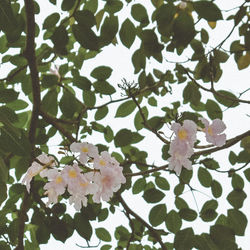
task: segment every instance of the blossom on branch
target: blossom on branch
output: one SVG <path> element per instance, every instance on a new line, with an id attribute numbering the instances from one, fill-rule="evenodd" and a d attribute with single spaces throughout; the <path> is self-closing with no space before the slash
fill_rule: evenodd
<path id="1" fill-rule="evenodd" d="M 49 167 L 54 167 L 55 165 L 55 161 L 54 157 L 50 156 L 47 155 L 43 153 L 36 158 L 37 160 L 38 161 L 34 161 L 30 167 L 28 168 L 27 172 L 22 181 L 22 184 L 25 184 L 28 192 L 30 192 L 30 183 L 33 177 L 39 174 L 42 175 L 47 171 Z"/>
<path id="2" fill-rule="evenodd" d="M 223 121 L 219 119 L 215 119 L 213 120 L 211 125 L 209 125 L 209 121 L 207 119 L 203 118 L 199 118 L 201 121 L 205 126 L 206 127 L 202 130 L 205 132 L 206 136 L 206 140 L 216 146 L 220 147 L 224 145 L 226 141 L 226 136 L 223 132 L 223 134 L 221 134 L 226 128 L 226 126 Z"/>
<path id="3" fill-rule="evenodd" d="M 82 164 L 86 164 L 88 160 L 88 157 L 93 158 L 97 157 L 98 155 L 98 151 L 97 147 L 90 143 L 85 142 L 81 143 L 80 143 L 75 142 L 70 145 L 70 149 L 72 152 L 76 152 L 80 153 L 79 159 Z"/>

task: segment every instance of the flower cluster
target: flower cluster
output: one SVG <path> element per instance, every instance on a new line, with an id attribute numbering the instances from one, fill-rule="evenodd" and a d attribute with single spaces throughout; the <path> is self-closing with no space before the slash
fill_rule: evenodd
<path id="1" fill-rule="evenodd" d="M 175 134 L 175 139 L 170 143 L 170 147 L 168 152 L 171 156 L 168 158 L 169 164 L 169 169 L 175 171 L 178 176 L 181 172 L 182 167 L 191 170 L 193 165 L 189 159 L 194 152 L 193 148 L 196 140 L 197 126 L 193 121 L 189 120 L 185 120 L 182 127 L 179 123 L 173 123 L 171 127 Z M 211 126 L 206 118 L 200 118 L 201 122 L 203 123 L 205 127 L 202 131 L 205 132 L 206 140 L 216 146 L 220 147 L 224 145 L 226 141 L 226 135 L 221 133 L 225 130 L 226 126 L 220 119 L 213 120 Z"/>
<path id="2" fill-rule="evenodd" d="M 87 206 L 87 195 L 93 195 L 92 200 L 97 203 L 100 203 L 101 199 L 107 201 L 111 198 L 114 192 L 118 191 L 121 186 L 121 184 L 127 182 L 122 172 L 122 168 L 119 164 L 108 152 L 104 151 L 99 154 L 97 147 L 89 143 L 72 143 L 69 149 L 73 152 L 79 153 L 79 164 L 75 163 L 72 165 L 67 165 L 61 170 L 57 168 L 53 157 L 43 154 L 37 157 L 37 161 L 33 162 L 22 181 L 23 184 L 26 184 L 27 191 L 30 192 L 30 183 L 33 177 L 39 174 L 42 178 L 46 177 L 48 181 L 44 186 L 45 193 L 48 197 L 47 206 L 52 203 L 57 203 L 59 195 L 62 195 L 66 190 L 66 188 L 70 195 L 69 201 L 71 205 L 73 203 L 76 210 L 80 210 L 82 206 Z M 87 167 L 87 165 L 91 165 L 91 167 Z"/>

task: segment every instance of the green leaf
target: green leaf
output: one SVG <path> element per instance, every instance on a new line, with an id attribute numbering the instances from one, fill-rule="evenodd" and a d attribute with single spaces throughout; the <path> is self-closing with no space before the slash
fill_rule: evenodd
<path id="1" fill-rule="evenodd" d="M 47 29 L 54 28 L 59 20 L 60 20 L 60 15 L 58 13 L 54 13 L 46 17 L 46 19 L 44 21 L 43 25 L 43 29 Z"/>
<path id="2" fill-rule="evenodd" d="M 192 177 L 193 173 L 193 172 L 192 170 L 188 170 L 185 168 L 183 168 L 180 175 L 180 179 L 184 184 L 188 184 L 190 181 Z"/>
<path id="3" fill-rule="evenodd" d="M 176 250 L 191 249 L 192 249 L 193 245 L 193 243 L 194 233 L 192 228 L 187 228 L 179 231 L 175 234 L 174 243 L 174 247 Z"/>
<path id="4" fill-rule="evenodd" d="M 247 196 L 245 192 L 242 190 L 234 190 L 228 194 L 227 199 L 230 204 L 235 208 L 238 209 L 242 207 L 243 205 L 243 203 Z"/>
<path id="5" fill-rule="evenodd" d="M 86 27 L 90 29 L 90 28 L 96 24 L 95 16 L 94 15 L 91 11 L 87 10 L 84 10 L 80 11 L 76 11 L 75 16 L 75 18 L 78 23 L 81 27 Z"/>
<path id="6" fill-rule="evenodd" d="M 157 36 L 153 30 L 147 29 L 149 30 L 143 30 L 142 34 L 141 35 L 142 43 L 142 47 L 146 56 L 148 57 L 153 56 L 156 54 L 161 53 L 164 47 L 163 45 L 159 43 Z"/>
<path id="7" fill-rule="evenodd" d="M 177 196 L 182 194 L 184 189 L 185 185 L 181 183 L 180 183 L 176 185 L 174 189 L 174 194 L 177 195 Z"/>
<path id="8" fill-rule="evenodd" d="M 116 92 L 115 88 L 106 81 L 104 80 L 99 80 L 95 82 L 94 81 L 93 85 L 96 91 L 100 93 L 101 94 L 107 95 L 111 95 Z"/>
<path id="9" fill-rule="evenodd" d="M 131 14 L 132 16 L 136 21 L 140 22 L 143 27 L 148 25 L 149 21 L 146 8 L 143 5 L 139 4 L 134 4 L 131 9 Z"/>
<path id="10" fill-rule="evenodd" d="M 220 183 L 215 180 L 213 180 L 211 184 L 211 187 L 212 193 L 215 198 L 219 198 L 222 194 L 222 187 Z"/>
<path id="11" fill-rule="evenodd" d="M 50 230 L 52 234 L 55 239 L 61 241 L 61 242 L 65 242 L 67 240 L 68 236 L 67 225 L 64 221 L 59 219 L 55 217 L 51 217 L 49 222 Z"/>
<path id="12" fill-rule="evenodd" d="M 93 107 L 95 105 L 96 101 L 95 93 L 94 91 L 90 91 L 86 90 L 84 91 L 83 92 L 83 96 L 84 104 L 88 107 Z"/>
<path id="13" fill-rule="evenodd" d="M 146 187 L 146 182 L 144 178 L 139 178 L 141 179 L 135 180 L 137 181 L 133 184 L 132 191 L 133 194 L 137 194 L 143 191 L 144 191 L 145 185 Z"/>
<path id="14" fill-rule="evenodd" d="M 120 29 L 119 35 L 121 40 L 122 44 L 128 48 L 130 48 L 132 45 L 135 39 L 136 33 L 136 29 L 133 23 L 127 18 L 123 23 Z"/>
<path id="15" fill-rule="evenodd" d="M 89 241 L 92 235 L 92 228 L 90 223 L 86 215 L 85 215 L 81 213 L 76 213 L 74 217 L 74 222 L 75 228 L 79 235 L 88 241 Z"/>
<path id="16" fill-rule="evenodd" d="M 209 37 L 208 33 L 205 29 L 201 29 L 201 40 L 203 43 L 207 43 L 209 39 Z"/>
<path id="17" fill-rule="evenodd" d="M 87 1 L 86 1 L 84 5 L 84 9 L 87 10 L 92 11 L 90 12 L 95 13 L 97 11 L 98 7 L 98 0 L 89 0 Z"/>
<path id="18" fill-rule="evenodd" d="M 207 109 L 207 114 L 210 119 L 215 119 L 217 118 L 222 120 L 222 113 L 221 109 L 218 104 L 214 101 L 209 99 L 209 101 L 208 99 L 205 105 L 206 111 Z"/>
<path id="19" fill-rule="evenodd" d="M 92 84 L 90 80 L 88 78 L 81 76 L 77 76 L 79 77 L 74 77 L 73 80 L 73 84 L 79 88 L 83 90 L 90 90 L 91 88 L 91 84 Z"/>
<path id="20" fill-rule="evenodd" d="M 109 0 L 108 2 L 107 0 L 104 8 L 105 10 L 106 11 L 112 14 L 117 12 L 121 10 L 123 6 L 123 3 L 121 1 L 117 0 Z"/>
<path id="21" fill-rule="evenodd" d="M 123 103 L 119 106 L 115 115 L 115 117 L 125 117 L 132 113 L 135 109 L 136 108 L 136 104 L 132 101 L 131 100 L 127 101 Z"/>
<path id="22" fill-rule="evenodd" d="M 161 189 L 166 190 L 170 190 L 170 185 L 169 183 L 165 178 L 161 177 L 156 177 L 155 180 L 156 185 Z"/>
<path id="23" fill-rule="evenodd" d="M 101 47 L 108 45 L 112 42 L 115 37 L 118 30 L 119 23 L 118 22 L 118 17 L 113 15 L 110 16 L 105 18 L 103 25 L 101 27 L 101 32 L 100 39 Z"/>
<path id="24" fill-rule="evenodd" d="M 56 28 L 52 36 L 51 35 L 51 39 L 54 45 L 55 50 L 59 53 L 65 55 L 63 54 L 67 54 L 66 45 L 67 45 L 69 40 L 68 33 L 66 29 L 62 24 L 61 26 L 57 27 Z"/>
<path id="25" fill-rule="evenodd" d="M 151 118 L 150 118 L 147 123 L 148 123 L 148 124 L 152 129 L 157 130 L 161 129 L 163 127 L 164 123 L 163 118 L 161 117 L 156 116 Z"/>
<path id="26" fill-rule="evenodd" d="M 237 249 L 237 247 L 235 243 L 235 237 L 234 233 L 232 229 L 226 226 L 222 225 L 215 225 L 210 227 L 210 232 L 211 238 L 219 248 L 219 249 L 224 250 L 229 250 Z"/>
<path id="27" fill-rule="evenodd" d="M 2 157 L 0 157 L 0 182 L 6 183 L 8 179 L 9 172 L 7 167 Z"/>
<path id="28" fill-rule="evenodd" d="M 149 203 L 155 203 L 159 202 L 164 198 L 165 194 L 159 190 L 154 188 L 149 188 L 151 189 L 146 190 L 143 195 L 144 200 Z"/>
<path id="29" fill-rule="evenodd" d="M 136 132 L 133 132 L 132 135 L 132 139 L 131 144 L 134 144 L 139 142 L 143 140 L 145 136 L 143 136 Z"/>
<path id="30" fill-rule="evenodd" d="M 59 106 L 63 114 L 66 118 L 72 118 L 74 115 L 78 110 L 78 103 L 75 97 L 72 93 L 68 91 L 64 91 L 63 95 L 59 103 Z"/>
<path id="31" fill-rule="evenodd" d="M 104 118 L 108 113 L 108 107 L 106 106 L 104 106 L 98 109 L 97 110 L 95 114 L 95 120 L 100 120 Z"/>
<path id="32" fill-rule="evenodd" d="M 106 242 L 110 242 L 111 241 L 111 237 L 109 232 L 104 228 L 96 228 L 95 231 L 97 237 L 101 240 Z"/>
<path id="33" fill-rule="evenodd" d="M 58 94 L 56 89 L 51 89 L 53 90 L 49 90 L 47 93 L 43 98 L 41 103 L 42 107 L 42 109 L 52 115 L 56 116 L 58 111 L 58 104 L 57 100 Z"/>
<path id="34" fill-rule="evenodd" d="M 245 149 L 249 154 L 250 152 L 250 136 L 248 136 L 244 138 L 241 140 L 240 146 Z"/>
<path id="35" fill-rule="evenodd" d="M 215 94 L 214 96 L 217 101 L 221 104 L 227 107 L 235 107 L 239 105 L 240 104 L 236 101 L 233 101 L 227 98 L 237 99 L 237 97 L 233 94 L 230 92 L 222 90 L 218 90 L 220 91 L 215 91 L 220 95 Z"/>
<path id="36" fill-rule="evenodd" d="M 239 175 L 235 173 L 234 173 L 232 177 L 232 185 L 233 189 L 238 190 L 242 190 L 244 187 L 244 182 L 243 178 Z"/>
<path id="37" fill-rule="evenodd" d="M 28 108 L 28 103 L 22 100 L 16 99 L 18 100 L 15 100 L 5 105 L 8 107 L 13 110 L 18 111 L 26 108 L 27 106 Z"/>
<path id="38" fill-rule="evenodd" d="M 43 75 L 41 82 L 42 86 L 42 87 L 47 88 L 53 87 L 54 85 L 58 84 L 58 77 L 55 75 L 49 74 L 47 75 Z"/>
<path id="39" fill-rule="evenodd" d="M 7 197 L 7 187 L 5 183 L 1 182 L 0 183 L 0 205 L 4 202 Z"/>
<path id="40" fill-rule="evenodd" d="M 195 11 L 197 12 L 200 17 L 205 19 L 210 22 L 212 22 L 223 19 L 222 15 L 220 10 L 214 3 L 205 1 L 195 1 L 197 2 L 193 2 L 193 6 Z"/>
<path id="41" fill-rule="evenodd" d="M 165 221 L 167 229 L 171 232 L 175 234 L 180 230 L 182 223 L 182 221 L 179 215 L 175 210 L 171 210 L 167 215 L 166 217 L 166 221 Z"/>
<path id="42" fill-rule="evenodd" d="M 244 173 L 245 176 L 248 181 L 250 182 L 250 168 L 249 168 L 245 170 Z"/>
<path id="43" fill-rule="evenodd" d="M 180 12 L 176 19 L 174 19 L 173 29 L 174 35 L 174 37 L 173 37 L 177 44 L 177 46 L 182 46 L 186 47 L 191 41 L 194 38 L 195 34 L 194 23 L 193 19 L 187 12 L 183 11 L 181 12 Z"/>
<path id="44" fill-rule="evenodd" d="M 187 84 L 183 91 L 183 95 L 184 103 L 190 102 L 190 103 L 194 105 L 198 105 L 200 103 L 201 95 L 199 89 L 193 82 Z"/>
<path id="45" fill-rule="evenodd" d="M 178 196 L 176 196 L 175 199 L 175 204 L 176 208 L 180 210 L 184 208 L 188 208 L 188 205 L 185 200 Z"/>
<path id="46" fill-rule="evenodd" d="M 180 210 L 179 213 L 181 218 L 187 221 L 193 221 L 197 218 L 197 214 L 196 211 L 193 210 L 188 208 L 184 208 Z"/>
<path id="47" fill-rule="evenodd" d="M 91 76 L 96 79 L 99 80 L 104 80 L 108 79 L 111 76 L 112 70 L 113 69 L 107 66 L 100 66 L 96 68 L 91 72 Z"/>
<path id="48" fill-rule="evenodd" d="M 217 212 L 214 210 L 216 210 L 218 206 L 218 202 L 215 200 L 210 200 L 206 202 L 205 202 L 202 208 L 200 214 L 200 218 L 201 216 L 202 220 L 206 222 L 214 220 L 217 216 Z"/>
<path id="49" fill-rule="evenodd" d="M 201 162 L 206 168 L 214 170 L 214 169 L 218 169 L 219 167 L 219 166 L 218 162 L 211 158 L 207 158 L 201 161 Z"/>
<path id="50" fill-rule="evenodd" d="M 212 177 L 211 175 L 208 171 L 208 170 L 202 167 L 200 167 L 198 171 L 198 177 L 201 184 L 202 185 L 205 187 L 210 187 L 212 183 Z"/>
<path id="51" fill-rule="evenodd" d="M 61 5 L 61 9 L 64 11 L 68 11 L 72 9 L 76 1 L 77 0 L 63 0 Z"/>
<path id="52" fill-rule="evenodd" d="M 104 136 L 105 140 L 109 143 L 114 139 L 114 136 L 113 131 L 110 126 L 106 126 L 106 128 L 104 132 Z"/>
<path id="53" fill-rule="evenodd" d="M 237 155 L 232 151 L 230 151 L 229 158 L 229 162 L 233 165 L 235 165 L 237 161 Z"/>
<path id="54" fill-rule="evenodd" d="M 135 70 L 134 71 L 135 75 L 136 74 L 142 69 L 145 69 L 146 63 L 146 58 L 142 49 L 139 49 L 135 51 L 132 56 L 132 62 Z"/>
<path id="55" fill-rule="evenodd" d="M 133 137 L 132 139 L 133 135 L 133 134 L 130 130 L 126 129 L 122 129 L 115 135 L 114 140 L 114 142 L 116 147 L 121 147 L 126 146 L 131 144 Z"/>
<path id="56" fill-rule="evenodd" d="M 0 103 L 8 103 L 16 100 L 19 94 L 19 92 L 18 94 L 15 90 L 11 89 L 4 89 L 0 90 Z"/>
<path id="57" fill-rule="evenodd" d="M 86 49 L 98 51 L 99 49 L 99 39 L 95 33 L 89 28 L 85 26 L 82 26 L 75 24 L 71 26 L 73 27 L 72 28 L 73 34 L 75 38 L 80 44 L 82 47 Z"/>
<path id="58" fill-rule="evenodd" d="M 100 213 L 98 215 L 98 222 L 100 222 L 106 220 L 106 218 L 107 218 L 109 214 L 109 210 L 107 208 L 103 208 L 105 209 L 102 209 Z"/>
<path id="59" fill-rule="evenodd" d="M 241 211 L 234 209 L 229 209 L 228 212 L 228 223 L 229 225 L 236 235 L 243 236 L 245 235 L 245 231 L 248 221 L 246 215 L 241 212 Z"/>
<path id="60" fill-rule="evenodd" d="M 155 227 L 158 226 L 164 222 L 167 212 L 167 209 L 165 204 L 159 204 L 155 206 L 150 210 L 149 217 L 149 221 L 151 224 L 151 225 Z"/>
<path id="61" fill-rule="evenodd" d="M 141 130 L 144 127 L 143 122 L 144 122 L 142 117 L 141 116 L 140 111 L 138 111 L 135 116 L 134 119 L 134 125 L 137 130 Z M 146 107 L 142 107 L 141 111 L 142 111 L 146 119 L 147 119 L 148 115 L 148 111 Z"/>

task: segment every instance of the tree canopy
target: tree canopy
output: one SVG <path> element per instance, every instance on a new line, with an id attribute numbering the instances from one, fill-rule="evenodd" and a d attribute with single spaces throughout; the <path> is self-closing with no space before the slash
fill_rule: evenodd
<path id="1" fill-rule="evenodd" d="M 231 9 L 221 9 L 219 1 L 131 0 L 43 0 L 0 0 L 0 51 L 1 55 L 0 86 L 0 249 L 37 250 L 41 244 L 47 244 L 51 236 L 64 243 L 76 231 L 82 238 L 84 243 L 78 243 L 80 248 L 86 242 L 90 248 L 93 237 L 100 239 L 98 247 L 102 250 L 112 249 L 194 249 L 242 249 L 238 239 L 245 236 L 248 221 L 245 208 L 250 178 L 250 130 L 243 130 L 240 120 L 234 137 L 228 137 L 224 117 L 229 112 L 234 112 L 235 117 L 244 110 L 249 112 L 249 88 L 238 92 L 242 79 L 229 88 L 221 88 L 225 65 L 231 60 L 232 67 L 241 72 L 246 71 L 250 63 L 250 51 L 249 0 L 235 2 Z M 122 71 L 125 65 L 115 62 L 121 69 L 117 71 L 97 58 L 108 50 L 111 58 L 118 48 L 127 49 L 130 59 L 128 63 L 133 70 L 125 77 Z M 147 214 L 136 213 L 126 199 L 128 193 L 132 197 L 140 197 L 149 209 Z M 118 212 L 127 219 L 127 225 L 119 224 L 111 234 L 104 226 Z M 230 27 L 229 33 L 224 36 L 214 35 L 218 27 Z M 198 232 L 194 227 L 197 223 L 208 228 Z M 76 210 L 74 214 L 66 212 L 70 203 Z M 188 191 L 194 199 L 191 203 L 185 196 Z M 161 152 L 161 159 L 155 159 L 154 151 Z M 89 70 L 86 65 L 90 62 L 95 66 Z M 145 143 L 149 143 L 152 150 L 145 149 Z M 197 192 L 203 196 L 201 200 L 196 199 Z M 118 82 L 113 80 L 112 75 L 118 76 Z M 94 222 L 98 222 L 101 226 L 93 227 Z M 102 138 L 99 143 L 95 143 L 98 136 Z M 41 6 L 47 6 L 47 13 Z M 224 159 L 216 157 L 220 153 Z"/>

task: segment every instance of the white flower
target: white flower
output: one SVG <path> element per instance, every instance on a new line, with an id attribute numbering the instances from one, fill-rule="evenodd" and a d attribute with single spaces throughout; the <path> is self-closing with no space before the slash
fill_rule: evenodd
<path id="1" fill-rule="evenodd" d="M 39 174 L 39 172 L 42 177 L 48 169 L 50 167 L 56 166 L 55 165 L 55 161 L 54 157 L 50 156 L 47 155 L 43 153 L 36 158 L 39 161 L 34 161 L 30 167 L 28 168 L 27 172 L 22 181 L 22 184 L 25 184 L 28 192 L 30 192 L 30 183 L 33 177 Z"/>
<path id="2" fill-rule="evenodd" d="M 80 143 L 75 142 L 70 145 L 70 150 L 73 152 L 79 152 L 80 154 L 80 155 L 79 159 L 82 164 L 86 164 L 88 160 L 88 157 L 94 158 L 98 156 L 98 151 L 97 147 L 92 144 L 86 142 Z"/>

